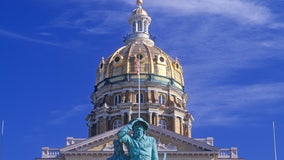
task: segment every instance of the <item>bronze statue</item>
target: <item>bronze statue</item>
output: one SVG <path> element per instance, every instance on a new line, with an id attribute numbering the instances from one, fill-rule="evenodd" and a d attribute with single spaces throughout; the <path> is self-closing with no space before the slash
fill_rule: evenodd
<path id="1" fill-rule="evenodd" d="M 136 118 L 132 120 L 126 126 L 119 130 L 117 134 L 120 142 L 124 143 L 127 147 L 130 160 L 158 160 L 158 155 L 156 141 L 153 137 L 146 136 L 146 132 L 149 126 L 149 125 L 146 121 L 141 118 Z M 133 135 L 128 134 L 133 130 Z"/>
<path id="2" fill-rule="evenodd" d="M 113 153 L 112 157 L 108 158 L 107 160 L 129 160 L 129 157 L 126 155 L 125 154 L 123 149 L 123 145 L 119 140 L 115 140 L 113 141 L 114 149 L 114 155 Z"/>

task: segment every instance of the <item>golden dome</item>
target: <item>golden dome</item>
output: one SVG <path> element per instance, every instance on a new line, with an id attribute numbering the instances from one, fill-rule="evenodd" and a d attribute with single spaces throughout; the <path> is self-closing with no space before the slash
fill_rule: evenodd
<path id="1" fill-rule="evenodd" d="M 133 81 L 137 80 L 137 73 L 136 75 L 138 57 L 140 57 L 140 73 L 141 81 L 151 81 L 174 86 L 182 90 L 184 85 L 183 75 L 181 66 L 177 59 L 173 59 L 169 56 L 163 51 L 159 48 L 155 46 L 151 46 L 147 45 L 142 42 L 134 42 L 124 46 L 120 48 L 115 52 L 107 59 L 102 59 L 98 67 L 96 84 L 97 88 L 103 87 L 106 84 L 110 82 L 112 83 L 126 81 Z"/>
<path id="2" fill-rule="evenodd" d="M 148 28 L 150 24 L 151 20 L 146 11 L 142 7 L 143 0 L 137 0 L 138 8 L 135 9 L 129 19 L 129 23 L 131 27 L 132 33 L 128 35 L 125 40 L 126 45 L 120 48 L 116 51 L 107 59 L 102 59 L 98 67 L 97 74 L 96 84 L 96 88 L 99 89 L 107 85 L 122 82 L 133 82 L 137 81 L 138 77 L 136 73 L 137 65 L 138 58 L 140 57 L 140 77 L 142 82 L 150 82 L 173 86 L 183 91 L 184 87 L 184 82 L 183 77 L 182 68 L 177 59 L 173 59 L 164 52 L 160 48 L 156 47 L 150 33 L 148 32 Z"/>

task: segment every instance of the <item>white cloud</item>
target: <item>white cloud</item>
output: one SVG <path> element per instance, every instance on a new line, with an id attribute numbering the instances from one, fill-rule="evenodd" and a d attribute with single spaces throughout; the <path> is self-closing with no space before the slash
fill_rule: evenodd
<path id="1" fill-rule="evenodd" d="M 24 35 L 22 35 L 18 33 L 13 32 L 5 30 L 0 28 L 0 35 L 16 39 L 32 42 L 40 44 L 42 44 L 54 46 L 60 46 L 60 44 L 52 42 L 39 39 L 32 38 Z"/>
<path id="2" fill-rule="evenodd" d="M 234 20 L 238 21 L 239 23 L 260 25 L 268 23 L 271 20 L 272 16 L 268 8 L 247 0 L 189 0 L 181 0 L 174 2 L 171 0 L 157 0 L 153 1 L 144 3 L 145 7 L 143 8 L 156 8 L 151 10 L 153 12 L 166 13 L 167 15 L 180 16 L 184 15 L 201 14 L 205 13 L 210 14 L 227 17 Z M 125 0 L 124 2 L 133 4 L 133 1 Z"/>
<path id="3" fill-rule="evenodd" d="M 95 11 L 87 10 L 67 10 L 51 22 L 51 27 L 57 27 L 78 29 L 81 33 L 102 34 L 107 34 L 112 33 L 126 24 L 127 24 L 127 18 L 129 13 L 128 12 L 124 12 L 112 10 L 93 10 Z"/>
<path id="4" fill-rule="evenodd" d="M 72 118 L 76 117 L 77 116 L 81 116 L 83 113 L 85 117 L 86 113 L 86 112 L 90 111 L 90 105 L 77 105 L 72 108 L 67 110 L 68 111 L 56 110 L 50 111 L 50 114 L 52 118 L 48 123 L 54 125 L 60 125 L 65 123 Z"/>

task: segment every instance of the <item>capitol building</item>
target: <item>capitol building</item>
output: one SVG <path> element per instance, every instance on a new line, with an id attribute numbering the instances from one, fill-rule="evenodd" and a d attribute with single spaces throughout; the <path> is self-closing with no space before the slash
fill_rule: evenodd
<path id="1" fill-rule="evenodd" d="M 165 156 L 167 160 L 244 160 L 238 157 L 238 152 L 236 147 L 224 149 L 214 145 L 214 141 L 213 137 L 208 137 L 201 139 L 192 138 L 192 134 L 191 130 L 193 126 L 194 116 L 190 113 L 190 109 L 187 105 L 188 101 L 188 96 L 185 90 L 185 86 L 182 66 L 177 58 L 173 58 L 155 45 L 155 42 L 149 31 L 149 27 L 151 23 L 151 18 L 147 12 L 142 6 L 143 4 L 142 0 L 137 0 L 137 8 L 132 11 L 128 20 L 131 30 L 130 34 L 125 37 L 125 45 L 113 52 L 109 57 L 101 59 L 98 65 L 97 70 L 94 90 L 91 96 L 91 101 L 94 107 L 90 109 L 90 113 L 86 115 L 86 119 L 88 126 L 88 138 L 82 138 L 66 137 L 66 147 L 59 148 L 42 147 L 42 154 L 40 158 L 36 158 L 36 160 L 105 160 L 113 155 L 113 142 L 117 137 L 116 133 L 133 118 L 141 117 L 151 125 L 146 134 L 156 138 L 159 157 L 160 160 L 164 159 Z M 124 152 L 128 153 L 126 147 Z"/>

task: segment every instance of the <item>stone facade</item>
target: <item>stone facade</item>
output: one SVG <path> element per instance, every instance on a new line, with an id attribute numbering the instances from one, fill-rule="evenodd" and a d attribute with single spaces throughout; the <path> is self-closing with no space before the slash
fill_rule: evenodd
<path id="1" fill-rule="evenodd" d="M 187 160 L 243 160 L 240 158 L 238 158 L 237 148 L 223 149 L 219 149 L 213 146 L 214 142 L 212 137 L 201 139 L 194 139 L 184 136 L 178 134 L 168 130 L 163 129 L 157 126 L 151 125 L 147 133 L 152 137 L 156 137 L 157 141 L 157 146 L 159 154 L 159 159 L 162 159 L 166 155 L 167 160 L 178 160 L 182 159 Z M 66 147 L 62 148 L 54 148 L 42 147 L 42 157 L 35 160 L 72 160 L 74 159 L 79 160 L 83 159 L 84 160 L 94 160 L 101 159 L 105 160 L 113 154 L 113 140 L 117 139 L 116 134 L 120 128 L 118 128 L 107 132 L 87 139 L 77 139 L 69 136 L 66 140 Z M 126 146 L 124 148 L 127 154 Z"/>

